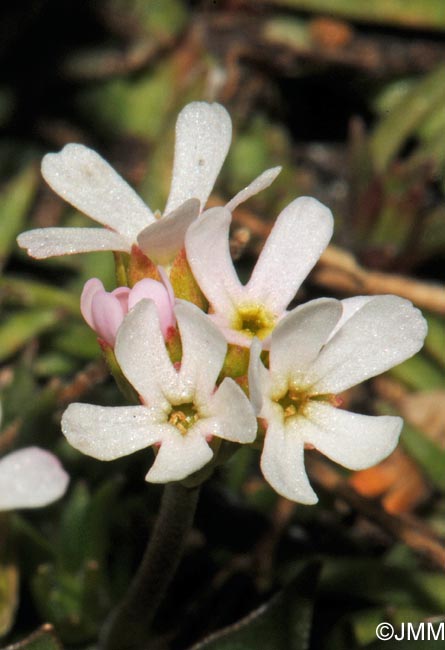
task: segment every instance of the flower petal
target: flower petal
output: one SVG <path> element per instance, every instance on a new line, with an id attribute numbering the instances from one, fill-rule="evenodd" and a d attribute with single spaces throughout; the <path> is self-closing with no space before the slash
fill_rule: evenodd
<path id="1" fill-rule="evenodd" d="M 180 112 L 176 125 L 176 140 L 172 180 L 170 192 L 164 213 L 168 213 L 174 210 L 187 200 L 191 198 L 198 198 L 203 209 L 227 154 L 230 145 L 232 128 L 230 117 L 224 107 L 218 104 L 210 104 L 203 102 L 191 102 Z"/>
<path id="2" fill-rule="evenodd" d="M 128 310 L 132 309 L 135 305 L 143 299 L 150 299 L 154 301 L 156 305 L 162 332 L 164 337 L 166 336 L 169 328 L 175 326 L 175 318 L 172 304 L 171 303 L 171 296 L 166 286 L 161 282 L 148 278 L 144 278 L 135 284 L 130 293 L 128 303 Z"/>
<path id="3" fill-rule="evenodd" d="M 306 382 L 305 372 L 317 356 L 328 338 L 330 333 L 341 316 L 342 310 L 341 303 L 337 300 L 326 298 L 321 298 L 302 305 L 291 311 L 278 325 L 272 334 L 269 364 L 274 390 L 278 394 L 285 390 L 292 382 L 297 384 Z"/>
<path id="4" fill-rule="evenodd" d="M 368 468 L 378 463 L 391 454 L 397 445 L 403 422 L 400 417 L 388 416 L 366 416 L 335 408 L 329 404 L 312 400 L 305 411 L 306 421 L 302 428 L 302 434 L 306 443 L 310 443 L 319 451 L 334 461 L 350 469 L 357 470 Z"/>
<path id="5" fill-rule="evenodd" d="M 125 286 L 121 286 L 114 289 L 111 293 L 111 295 L 115 296 L 118 300 L 121 306 L 123 314 L 128 313 L 129 308 L 128 303 L 130 292 L 130 288 Z"/>
<path id="6" fill-rule="evenodd" d="M 130 252 L 131 244 L 123 237 L 117 233 L 101 228 L 42 228 L 24 232 L 17 237 L 18 246 L 25 248 L 30 256 L 39 259 L 43 259 L 54 256 L 99 251 L 117 251 Z"/>
<path id="7" fill-rule="evenodd" d="M 186 250 L 188 262 L 201 289 L 216 312 L 225 314 L 228 321 L 235 309 L 234 305 L 243 294 L 243 288 L 234 269 L 229 247 L 229 231 L 231 220 L 231 213 L 224 208 L 213 208 L 208 210 L 197 220 L 190 227 L 186 235 Z"/>
<path id="8" fill-rule="evenodd" d="M 115 343 L 116 335 L 125 315 L 121 303 L 117 297 L 105 291 L 97 291 L 92 299 L 91 310 L 94 327 L 93 328 L 100 337 L 113 347 Z"/>
<path id="9" fill-rule="evenodd" d="M 42 175 L 55 192 L 72 205 L 98 222 L 111 228 L 126 238 L 130 243 L 134 243 L 139 232 L 155 219 L 152 212 L 135 192 L 98 153 L 80 144 L 67 144 L 59 154 L 47 154 L 42 160 Z"/>
<path id="10" fill-rule="evenodd" d="M 373 299 L 373 296 L 356 296 L 354 297 L 348 298 L 341 300 L 342 309 L 342 313 L 340 318 L 333 330 L 331 332 L 328 339 L 329 341 L 335 335 L 352 316 L 368 302 Z"/>
<path id="11" fill-rule="evenodd" d="M 140 249 L 156 264 L 163 265 L 167 265 L 172 262 L 175 257 L 184 245 L 185 235 L 191 223 L 199 216 L 200 206 L 199 200 L 195 198 L 191 198 L 171 212 L 147 227 L 138 235 L 137 239 Z"/>
<path id="12" fill-rule="evenodd" d="M 222 335 L 209 319 L 206 314 L 193 304 L 183 301 L 176 305 L 175 312 L 179 327 L 182 345 L 182 357 L 179 377 L 186 391 L 195 393 L 198 401 L 206 402 L 214 390 L 217 378 L 221 370 L 227 350 L 227 343 Z"/>
<path id="13" fill-rule="evenodd" d="M 237 206 L 271 185 L 282 169 L 281 165 L 276 167 L 271 168 L 263 172 L 246 187 L 235 195 L 225 206 L 231 213 Z"/>
<path id="14" fill-rule="evenodd" d="M 235 442 L 244 443 L 250 443 L 255 440 L 257 431 L 257 422 L 251 404 L 242 390 L 231 378 L 225 378 L 217 390 L 211 398 L 208 405 L 209 411 L 215 419 L 215 426 L 207 432 L 223 439 Z"/>
<path id="15" fill-rule="evenodd" d="M 172 365 L 166 349 L 159 321 L 156 305 L 153 301 L 143 299 L 126 316 L 118 332 L 115 348 L 115 354 L 118 362 L 124 374 L 147 405 L 159 405 L 159 408 L 168 408 L 169 404 L 166 395 L 172 394 L 177 396 L 178 376 Z"/>
<path id="16" fill-rule="evenodd" d="M 63 432 L 71 446 L 83 453 L 98 459 L 108 461 L 128 455 L 162 440 L 165 429 L 165 415 L 161 409 L 150 409 L 144 406 L 112 407 L 104 407 L 86 404 L 74 403 L 69 406 L 63 414 L 61 424 Z"/>
<path id="17" fill-rule="evenodd" d="M 68 484 L 69 478 L 57 458 L 45 450 L 35 447 L 28 447 L 8 454 L 0 460 L 0 511 L 22 508 L 32 508 L 44 506 L 60 498 L 65 492 Z"/>
<path id="18" fill-rule="evenodd" d="M 308 378 L 318 393 L 338 393 L 358 383 L 383 372 L 407 359 L 413 355 L 422 347 L 427 329 L 426 323 L 420 312 L 408 301 L 400 297 L 387 295 L 374 297 L 360 308 L 343 326 L 327 344 L 308 372 Z"/>
<path id="19" fill-rule="evenodd" d="M 182 435 L 175 427 L 171 427 L 171 431 L 165 438 L 160 447 L 155 460 L 150 470 L 146 476 L 146 480 L 153 483 L 165 483 L 182 480 L 200 469 L 210 461 L 214 454 L 205 439 L 199 432 L 194 432 L 193 428 L 188 431 L 186 435 Z"/>
<path id="20" fill-rule="evenodd" d="M 269 373 L 264 366 L 260 357 L 262 350 L 261 342 L 256 338 L 254 338 L 250 348 L 250 354 L 248 376 L 248 380 L 251 403 L 257 416 L 261 413 L 264 397 L 269 396 L 271 388 L 271 382 Z"/>
<path id="21" fill-rule="evenodd" d="M 103 284 L 98 278 L 91 278 L 85 283 L 80 300 L 80 310 L 83 317 L 92 330 L 94 327 L 94 323 L 92 313 L 92 301 L 95 294 L 99 291 L 105 292 Z"/>
<path id="22" fill-rule="evenodd" d="M 290 427 L 284 428 L 281 422 L 277 421 L 269 421 L 261 459 L 261 468 L 265 478 L 279 494 L 293 501 L 309 505 L 317 503 L 318 499 L 309 482 L 304 464 L 304 441 L 298 431 L 290 430 Z"/>
<path id="23" fill-rule="evenodd" d="M 254 300 L 264 303 L 272 312 L 279 313 L 284 310 L 295 295 L 301 284 L 315 264 L 331 238 L 333 229 L 333 220 L 331 211 L 315 199 L 308 197 L 300 197 L 288 205 L 279 215 L 263 249 L 246 287 L 247 294 Z"/>

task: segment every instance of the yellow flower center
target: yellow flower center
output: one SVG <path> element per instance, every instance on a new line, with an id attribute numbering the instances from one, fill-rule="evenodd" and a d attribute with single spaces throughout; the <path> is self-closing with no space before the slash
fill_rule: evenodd
<path id="1" fill-rule="evenodd" d="M 274 315 L 266 310 L 262 305 L 254 305 L 244 305 L 239 307 L 232 323 L 233 329 L 238 331 L 251 338 L 256 337 L 263 341 L 272 331 L 276 323 L 276 319 Z"/>
<path id="2" fill-rule="evenodd" d="M 182 435 L 185 435 L 190 428 L 198 421 L 199 417 L 198 411 L 193 403 L 189 402 L 175 406 L 173 406 L 168 416 L 168 423 L 176 427 Z"/>
<path id="3" fill-rule="evenodd" d="M 311 401 L 327 402 L 335 406 L 340 405 L 335 395 L 328 394 L 320 395 L 314 395 L 307 389 L 302 388 L 290 387 L 285 394 L 273 399 L 282 409 L 284 422 L 296 416 L 304 416 L 306 408 L 307 408 Z"/>

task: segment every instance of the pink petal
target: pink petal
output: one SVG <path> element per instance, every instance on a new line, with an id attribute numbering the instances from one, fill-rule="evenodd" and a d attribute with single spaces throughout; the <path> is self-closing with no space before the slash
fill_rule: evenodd
<path id="1" fill-rule="evenodd" d="M 144 299 L 150 299 L 155 302 L 158 314 L 162 332 L 164 337 L 166 336 L 169 328 L 175 325 L 175 318 L 169 293 L 166 287 L 161 283 L 152 279 L 146 278 L 136 283 L 130 292 L 128 300 L 128 309 L 130 310 L 140 301 Z"/>
<path id="2" fill-rule="evenodd" d="M 119 300 L 124 315 L 128 313 L 128 300 L 130 293 L 130 289 L 127 287 L 118 287 L 110 293 L 114 296 Z"/>
<path id="3" fill-rule="evenodd" d="M 117 332 L 124 318 L 124 314 L 119 299 L 111 294 L 104 291 L 99 291 L 94 296 L 92 302 L 92 313 L 94 325 L 94 329 L 102 339 L 104 339 L 109 345 L 114 346 Z"/>
<path id="4" fill-rule="evenodd" d="M 83 289 L 80 300 L 80 309 L 83 317 L 89 326 L 94 330 L 95 328 L 92 313 L 92 301 L 95 294 L 99 291 L 105 291 L 103 284 L 98 278 L 92 278 L 86 282 Z"/>

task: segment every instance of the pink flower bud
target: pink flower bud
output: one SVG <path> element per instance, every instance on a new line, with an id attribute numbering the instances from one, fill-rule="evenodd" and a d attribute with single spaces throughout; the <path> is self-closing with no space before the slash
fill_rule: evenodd
<path id="1" fill-rule="evenodd" d="M 161 276 L 162 282 L 146 278 L 136 283 L 132 289 L 125 287 L 119 287 L 111 292 L 107 292 L 99 279 L 93 278 L 87 281 L 82 292 L 80 304 L 81 312 L 88 325 L 110 346 L 114 348 L 117 332 L 126 314 L 142 299 L 152 299 L 156 305 L 161 328 L 164 338 L 166 338 L 170 329 L 175 326 L 175 318 L 173 309 L 175 302 L 174 293 L 168 278 L 163 269 L 158 269 Z"/>

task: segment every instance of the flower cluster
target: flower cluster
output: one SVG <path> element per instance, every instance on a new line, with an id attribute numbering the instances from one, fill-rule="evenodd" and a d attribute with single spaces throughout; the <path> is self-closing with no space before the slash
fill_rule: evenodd
<path id="1" fill-rule="evenodd" d="M 127 284 L 108 293 L 98 279 L 91 279 L 85 286 L 81 303 L 82 315 L 111 352 L 124 381 L 134 389 L 139 403 L 124 407 L 105 407 L 72 403 L 62 417 L 62 429 L 69 442 L 80 451 L 102 460 L 112 460 L 152 445 L 156 457 L 145 479 L 152 482 L 180 481 L 218 460 L 227 444 L 262 444 L 261 465 L 263 474 L 276 491 L 287 498 L 308 504 L 317 502 L 304 468 L 304 450 L 312 447 L 349 469 L 363 469 L 380 461 L 394 450 L 403 424 L 399 417 L 358 415 L 340 408 L 342 391 L 409 358 L 421 348 L 427 330 L 424 319 L 411 303 L 397 296 L 363 296 L 344 300 L 318 299 L 289 310 L 290 303 L 332 237 L 333 219 L 330 210 L 311 197 L 294 199 L 279 215 L 247 284 L 240 283 L 230 255 L 229 232 L 234 208 L 272 182 L 281 168 L 268 169 L 224 206 L 205 209 L 205 205 L 228 150 L 231 137 L 231 120 L 222 105 L 197 102 L 187 105 L 178 116 L 172 183 L 164 214 L 153 213 L 100 156 L 82 145 L 69 144 L 59 153 L 45 156 L 41 171 L 52 189 L 106 228 L 46 228 L 19 235 L 19 244 L 37 258 L 96 250 L 121 251 Z M 137 262 L 140 268 L 136 277 L 128 271 Z"/>

